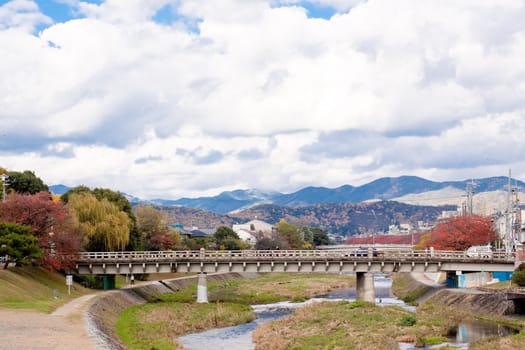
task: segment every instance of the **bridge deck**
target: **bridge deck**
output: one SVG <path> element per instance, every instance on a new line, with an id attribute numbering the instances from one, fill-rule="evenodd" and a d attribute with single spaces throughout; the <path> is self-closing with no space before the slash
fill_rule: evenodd
<path id="1" fill-rule="evenodd" d="M 514 271 L 514 257 L 501 253 L 496 253 L 489 257 L 468 257 L 464 252 L 448 251 L 429 251 L 385 250 L 381 252 L 348 250 L 258 250 L 224 251 L 198 250 L 193 251 L 94 252 L 80 253 L 76 260 L 79 273 L 95 274 L 145 273 L 178 271 L 182 272 L 321 272 L 400 272 L 423 271 L 429 272 L 448 271 Z"/>

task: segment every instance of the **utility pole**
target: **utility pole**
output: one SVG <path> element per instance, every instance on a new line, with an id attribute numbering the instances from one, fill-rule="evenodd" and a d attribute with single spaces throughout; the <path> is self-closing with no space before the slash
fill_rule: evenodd
<path id="1" fill-rule="evenodd" d="M 512 198 L 511 197 L 511 170 L 509 169 L 508 183 L 507 202 L 507 206 L 505 216 L 505 250 L 507 254 L 512 252 L 511 251 L 512 241 L 511 237 L 512 221 L 511 214 L 512 216 L 511 209 L 512 207 L 511 202 Z"/>
<path id="2" fill-rule="evenodd" d="M 470 184 L 469 182 L 467 185 L 467 201 L 466 206 L 467 204 L 466 212 L 467 210 L 467 215 L 472 216 L 473 214 L 473 196 L 474 190 L 473 192 L 474 183 L 472 179 Z"/>
<path id="3" fill-rule="evenodd" d="M 7 175 L 3 174 L 0 177 L 0 178 L 2 182 L 2 202 L 5 202 L 6 200 L 6 181 L 8 177 Z"/>

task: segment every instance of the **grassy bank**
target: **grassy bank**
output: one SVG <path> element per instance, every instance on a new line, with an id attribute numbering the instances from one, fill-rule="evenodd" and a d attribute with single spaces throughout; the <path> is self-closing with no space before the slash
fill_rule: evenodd
<path id="1" fill-rule="evenodd" d="M 425 285 L 413 279 L 409 273 L 399 273 L 391 275 L 392 281 L 392 293 L 398 298 L 408 304 L 412 305 L 416 304 L 417 300 L 432 290 L 433 288 L 427 285 Z"/>
<path id="2" fill-rule="evenodd" d="M 191 333 L 213 328 L 245 323 L 254 319 L 250 304 L 261 304 L 287 300 L 303 301 L 316 295 L 322 295 L 335 289 L 349 287 L 355 285 L 355 281 L 352 277 L 337 275 L 288 274 L 279 274 L 265 274 L 253 279 L 239 279 L 210 283 L 208 285 L 210 304 L 195 304 L 195 298 L 197 287 L 193 286 L 182 289 L 172 294 L 163 294 L 158 297 L 161 302 L 135 306 L 126 310 L 119 318 L 117 322 L 117 333 L 126 346 L 131 350 L 152 349 L 179 349 L 180 345 L 176 343 L 175 338 L 183 334 Z"/>
<path id="3" fill-rule="evenodd" d="M 351 302 L 326 302 L 315 304 L 299 309 L 291 316 L 275 321 L 264 324 L 256 329 L 253 337 L 256 344 L 256 349 L 265 350 L 270 349 L 274 350 L 297 349 L 306 350 L 329 349 L 398 349 L 398 341 L 416 342 L 420 345 L 430 345 L 444 341 L 442 335 L 448 330 L 449 324 L 446 319 L 429 319 L 420 316 L 415 317 L 413 313 L 396 306 L 388 306 L 384 307 L 358 301 Z"/>
<path id="4" fill-rule="evenodd" d="M 496 317 L 473 315 L 461 309 L 448 308 L 428 302 L 421 303 L 415 314 L 396 306 L 381 306 L 360 302 L 324 302 L 299 309 L 290 316 L 264 324 L 256 329 L 253 336 L 257 350 L 274 350 L 297 349 L 306 350 L 329 349 L 340 349 L 377 350 L 398 349 L 398 342 L 414 343 L 417 347 L 439 344 L 448 340 L 447 335 L 459 322 L 471 319 L 481 319 L 487 321 L 505 321 Z M 525 349 L 525 332 L 516 335 L 500 338 L 482 339 L 472 344 L 469 348 L 474 350 L 517 349 Z M 505 320 L 507 325 L 520 329 L 520 322 Z"/>
<path id="5" fill-rule="evenodd" d="M 34 310 L 41 312 L 51 312 L 60 306 L 77 297 L 93 292 L 75 283 L 71 288 L 71 295 L 68 295 L 68 289 L 64 276 L 58 273 L 51 272 L 38 267 L 16 267 L 0 270 L 0 308 L 8 308 Z"/>
<path id="6" fill-rule="evenodd" d="M 192 304 L 188 303 L 172 303 L 138 305 L 127 309 L 119 318 L 117 322 L 117 332 L 122 341 L 130 349 L 160 350 L 183 349 L 174 341 L 174 337 L 193 332 L 214 328 L 225 327 L 249 322 L 255 319 L 250 307 L 246 305 L 227 303 Z"/>

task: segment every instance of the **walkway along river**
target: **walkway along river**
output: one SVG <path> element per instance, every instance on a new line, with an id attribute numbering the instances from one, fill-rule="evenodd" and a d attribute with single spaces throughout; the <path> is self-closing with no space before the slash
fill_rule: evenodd
<path id="1" fill-rule="evenodd" d="M 216 329 L 184 336 L 177 338 L 186 350 L 200 350 L 213 344 L 213 348 L 219 350 L 250 350 L 255 348 L 252 339 L 252 333 L 257 326 L 271 320 L 275 320 L 290 314 L 295 309 L 309 303 L 326 300 L 355 300 L 355 288 L 334 291 L 322 297 L 312 299 L 302 303 L 283 302 L 279 303 L 253 306 L 257 319 L 252 322 L 238 326 Z M 468 343 L 489 335 L 509 335 L 513 330 L 504 327 L 478 322 L 458 325 L 457 336 L 450 340 L 452 344 L 461 349 L 468 349 Z M 398 305 L 410 311 L 415 311 L 415 307 L 409 306 L 402 301 L 392 296 L 391 291 L 391 280 L 378 274 L 375 279 L 376 305 Z M 404 350 L 412 349 L 412 344 L 400 344 L 400 348 Z"/>

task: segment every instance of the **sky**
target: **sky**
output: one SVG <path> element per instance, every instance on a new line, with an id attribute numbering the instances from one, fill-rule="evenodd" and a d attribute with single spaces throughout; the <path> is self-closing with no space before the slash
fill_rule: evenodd
<path id="1" fill-rule="evenodd" d="M 435 181 L 461 180 L 508 175 L 510 169 L 514 178 L 525 180 L 525 0 L 397 0 L 59 0 L 0 0 L 0 167 L 13 171 L 31 170 L 47 184 L 109 188 L 145 199 L 209 196 L 236 189 L 255 189 L 288 193 L 307 186 L 337 187 L 346 184 L 358 186 L 379 178 L 412 175 Z"/>

